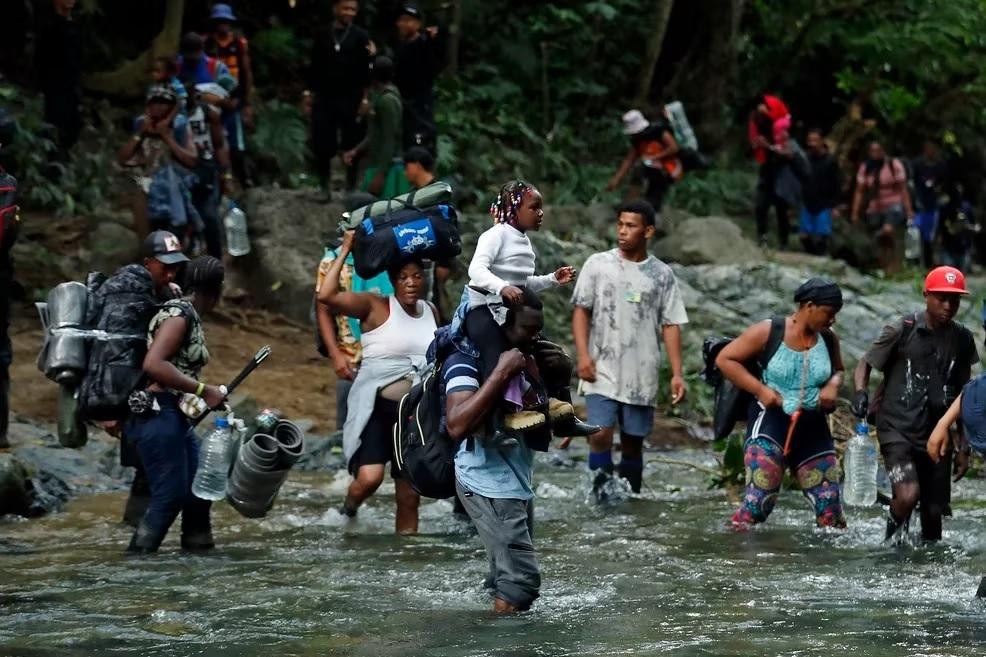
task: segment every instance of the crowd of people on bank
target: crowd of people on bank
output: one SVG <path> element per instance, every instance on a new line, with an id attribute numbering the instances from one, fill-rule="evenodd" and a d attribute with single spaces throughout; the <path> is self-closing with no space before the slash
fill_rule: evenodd
<path id="1" fill-rule="evenodd" d="M 603 502 L 615 480 L 642 491 L 645 442 L 653 430 L 663 357 L 669 362 L 671 404 L 679 404 L 689 394 L 682 367 L 682 333 L 689 320 L 673 269 L 650 254 L 664 194 L 697 159 L 670 110 L 653 121 L 634 109 L 622 118 L 631 147 L 608 187 L 615 189 L 630 175 L 644 186 L 641 199 L 621 203 L 612 216 L 615 247 L 553 272 L 540 273 L 531 237 L 546 221 L 543 194 L 531 183 L 517 179 L 502 186 L 490 206 L 491 226 L 477 239 L 455 310 L 447 287 L 454 260 L 397 259 L 379 276 L 366 279 L 356 273 L 352 230 L 318 262 L 314 299 L 319 349 L 333 364 L 346 467 L 353 477 L 338 513 L 351 519 L 382 484 L 388 462 L 395 482 L 398 533 L 417 532 L 420 496 L 394 457 L 399 403 L 432 367 L 441 384 L 441 426 L 454 447 L 455 498 L 487 549 L 491 569 L 487 582 L 497 611 L 525 610 L 539 597 L 541 575 L 534 540 L 534 453 L 587 437 L 593 495 Z M 177 56 L 157 59 L 143 114 L 118 155 L 134 178 L 134 219 L 143 239 L 143 261 L 134 274 L 150 279 L 158 304 L 148 325 L 139 413 L 106 428 L 123 436 L 127 463 L 138 468 L 125 516 L 135 528 L 129 551 L 153 553 L 181 514 L 181 544 L 188 551 L 213 548 L 209 503 L 191 494 L 199 449 L 181 399 L 196 395 L 212 409 L 224 402 L 225 390 L 200 378 L 209 356 L 201 319 L 221 298 L 225 273 L 218 205 L 227 184 L 250 185 L 244 135 L 251 122 L 252 77 L 247 40 L 236 33 L 232 7 L 216 4 L 207 35 L 187 33 Z M 968 254 L 943 238 L 951 211 L 965 202 L 940 194 L 954 188 L 934 144 L 910 167 L 873 142 L 857 175 L 850 219 L 871 226 L 885 269 L 899 265 L 900 232 L 913 217 L 928 265 L 935 263 L 937 239 L 949 264 L 933 268 L 924 279 L 924 310 L 892 318 L 855 369 L 853 410 L 859 418 L 875 417 L 892 491 L 885 538 L 900 537 L 919 504 L 923 538 L 939 540 L 952 486 L 968 469 L 970 447 L 961 430 L 952 430 L 962 392 L 979 357 L 971 332 L 954 320 L 964 295 Z M 744 447 L 747 487 L 729 525 L 740 530 L 766 521 L 790 469 L 822 527 L 846 527 L 840 491 L 842 475 L 827 417 L 846 382 L 835 319 L 846 302 L 837 284 L 813 277 L 793 292 L 794 308 L 750 327 L 720 351 L 715 362 L 724 377 L 751 396 Z M 347 185 L 385 199 L 435 182 L 434 76 L 440 71 L 443 30 L 426 27 L 417 4 L 404 3 L 397 23 L 401 41 L 392 58 L 380 54 L 367 32 L 356 25 L 357 0 L 334 0 L 335 22 L 315 46 L 307 99 L 315 154 L 324 189 L 331 196 L 330 171 L 337 155 L 347 169 Z M 791 113 L 777 97 L 765 96 L 753 112 L 748 132 L 760 170 L 756 215 L 760 237 L 766 238 L 769 209 L 774 208 L 782 248 L 789 239 L 788 211 L 801 206 L 800 235 L 806 251 L 825 254 L 842 191 L 839 169 L 818 130 L 808 131 L 806 154 L 791 137 Z M 570 285 L 573 359 L 544 335 L 544 295 Z M 5 403 L 9 354 L 4 294 L 0 349 Z M 50 116 L 67 144 L 73 128 L 53 99 Z M 586 399 L 587 419 L 577 418 L 570 384 L 575 376 Z M 884 372 L 879 404 L 869 404 L 870 370 Z M 55 0 L 58 15 L 70 24 L 73 1 Z M 618 432 L 620 460 L 612 458 Z M 0 148 L 10 138 L 0 129 Z M 208 252 L 190 261 L 185 253 Z"/>

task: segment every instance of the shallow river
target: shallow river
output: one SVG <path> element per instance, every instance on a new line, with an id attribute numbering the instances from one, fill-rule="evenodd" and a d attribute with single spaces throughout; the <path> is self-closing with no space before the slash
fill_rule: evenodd
<path id="1" fill-rule="evenodd" d="M 966 481 L 959 486 L 941 546 L 884 548 L 880 508 L 851 512 L 849 532 L 817 531 L 799 493 L 785 492 L 767 526 L 745 534 L 724 528 L 733 506 L 720 491 L 708 491 L 701 473 L 676 466 L 648 467 L 646 494 L 605 508 L 586 504 L 584 471 L 539 465 L 536 543 L 541 554 L 544 588 L 532 613 L 496 619 L 480 586 L 485 562 L 479 540 L 452 514 L 448 501 L 424 504 L 420 537 L 393 536 L 393 486 L 389 486 L 349 525 L 325 509 L 339 505 L 347 483 L 341 475 L 293 475 L 268 519 L 246 521 L 223 503 L 213 513 L 218 550 L 206 557 L 180 554 L 175 530 L 159 555 L 145 559 L 122 556 L 130 532 L 118 523 L 123 494 L 91 496 L 74 501 L 66 511 L 38 521 L 14 521 L 0 525 L 0 655 L 244 655 L 465 656 L 660 655 L 770 656 L 777 655 L 958 656 L 986 654 L 986 611 L 973 597 L 986 565 L 986 481 Z M 674 456 L 707 463 L 703 453 L 682 452 Z"/>

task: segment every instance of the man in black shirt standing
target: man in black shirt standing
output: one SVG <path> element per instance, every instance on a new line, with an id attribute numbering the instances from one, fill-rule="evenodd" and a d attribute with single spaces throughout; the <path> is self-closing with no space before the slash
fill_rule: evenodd
<path id="1" fill-rule="evenodd" d="M 934 265 L 934 248 L 941 211 L 940 200 L 950 190 L 949 164 L 942 158 L 937 144 L 930 140 L 926 140 L 923 145 L 922 155 L 912 166 L 917 206 L 914 221 L 920 232 L 922 245 L 922 263 L 927 267 Z"/>
<path id="2" fill-rule="evenodd" d="M 395 50 L 395 81 L 404 102 L 404 147 L 422 146 L 435 156 L 437 145 L 437 128 L 434 115 L 434 80 L 444 67 L 446 60 L 446 31 L 437 27 L 423 28 L 423 16 L 416 2 L 404 2 L 397 23 L 400 42 Z"/>
<path id="3" fill-rule="evenodd" d="M 56 128 L 58 145 L 64 151 L 71 149 L 78 139 L 81 131 L 81 89 L 80 85 L 81 71 L 81 41 L 77 26 L 71 14 L 76 0 L 52 0 L 53 12 L 39 29 L 37 42 L 35 50 L 39 80 L 44 98 L 44 120 Z"/>
<path id="4" fill-rule="evenodd" d="M 328 32 L 316 38 L 311 55 L 308 96 L 312 96 L 311 114 L 312 144 L 321 183 L 327 194 L 331 197 L 330 188 L 331 161 L 338 152 L 351 150 L 362 138 L 358 121 L 361 105 L 365 103 L 372 57 L 375 50 L 368 33 L 353 22 L 359 10 L 359 2 L 355 0 L 335 0 L 333 6 L 335 19 Z M 356 162 L 347 170 L 347 188 L 354 189 L 356 181 Z"/>
<path id="5" fill-rule="evenodd" d="M 952 267 L 939 267 L 929 273 L 925 281 L 926 309 L 886 326 L 856 368 L 854 380 L 857 390 L 852 409 L 858 418 L 866 417 L 869 410 L 868 388 L 871 369 L 883 371 L 882 400 L 876 413 L 879 442 L 893 490 L 885 538 L 889 539 L 906 532 L 911 514 L 920 501 L 922 537 L 930 541 L 941 540 L 942 520 L 950 502 L 952 467 L 952 455 L 933 462 L 925 449 L 932 431 L 970 378 L 972 365 L 979 360 L 972 332 L 954 321 L 962 296 L 967 294 L 963 273 Z M 969 445 L 960 433 L 955 440 L 954 474 L 956 482 L 965 474 L 969 464 Z"/>
<path id="6" fill-rule="evenodd" d="M 833 211 L 838 202 L 840 187 L 839 169 L 834 157 L 829 153 L 820 129 L 810 129 L 806 136 L 807 156 L 807 168 L 802 184 L 803 205 L 800 224 L 800 235 L 803 246 L 806 252 L 817 255 L 826 255 L 828 248 L 828 241 L 832 232 Z"/>

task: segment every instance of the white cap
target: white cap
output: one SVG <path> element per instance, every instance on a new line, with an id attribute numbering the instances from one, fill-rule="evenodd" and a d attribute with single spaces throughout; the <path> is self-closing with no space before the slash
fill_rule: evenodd
<path id="1" fill-rule="evenodd" d="M 629 135 L 635 135 L 640 133 L 647 129 L 650 124 L 640 110 L 634 109 L 627 112 L 622 118 L 624 126 L 624 134 Z"/>

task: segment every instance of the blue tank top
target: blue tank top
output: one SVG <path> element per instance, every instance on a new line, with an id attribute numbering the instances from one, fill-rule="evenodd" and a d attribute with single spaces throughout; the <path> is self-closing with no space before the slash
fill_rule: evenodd
<path id="1" fill-rule="evenodd" d="M 806 352 L 798 352 L 791 349 L 784 343 L 780 345 L 766 367 L 763 378 L 765 384 L 779 392 L 783 400 L 783 409 L 786 414 L 793 414 L 799 407 L 805 410 L 817 410 L 819 406 L 820 391 L 832 376 L 832 366 L 825 340 L 819 335 L 816 345 Z M 801 390 L 804 376 L 804 391 L 802 399 Z M 807 358 L 807 371 L 805 371 L 805 358 Z"/>

